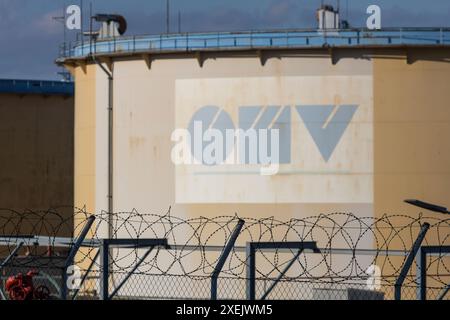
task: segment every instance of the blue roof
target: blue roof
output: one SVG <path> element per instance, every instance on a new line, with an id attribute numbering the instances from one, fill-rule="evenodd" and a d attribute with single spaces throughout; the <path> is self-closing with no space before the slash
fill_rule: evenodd
<path id="1" fill-rule="evenodd" d="M 322 31 L 317 29 L 234 32 L 198 33 L 151 35 L 112 38 L 105 40 L 99 40 L 92 43 L 88 41 L 74 43 L 69 45 L 69 49 L 61 53 L 61 58 L 78 58 L 87 57 L 90 53 L 97 54 L 114 54 L 148 52 L 185 52 L 203 50 L 222 50 L 282 48 L 313 48 L 326 46 L 339 47 L 380 46 L 416 45 L 437 46 L 450 46 L 450 28 L 398 28 L 377 30 L 357 29 L 333 30 Z"/>
<path id="2" fill-rule="evenodd" d="M 27 94 L 57 95 L 74 96 L 74 82 L 51 81 L 29 80 L 16 80 L 0 79 L 0 93 Z"/>

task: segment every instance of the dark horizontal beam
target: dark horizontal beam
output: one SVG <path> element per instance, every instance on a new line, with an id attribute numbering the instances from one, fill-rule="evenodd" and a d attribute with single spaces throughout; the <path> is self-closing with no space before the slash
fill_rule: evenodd
<path id="1" fill-rule="evenodd" d="M 254 250 L 261 249 L 301 249 L 312 250 L 317 253 L 320 253 L 320 251 L 317 247 L 316 242 L 251 242 L 250 244 Z"/>
<path id="2" fill-rule="evenodd" d="M 166 248 L 170 248 L 169 247 L 167 239 L 104 239 L 105 243 L 109 245 L 111 247 L 121 247 L 140 248 L 154 246 L 161 246 Z"/>
<path id="3" fill-rule="evenodd" d="M 421 248 L 424 253 L 429 254 L 448 253 L 450 253 L 450 246 L 422 246 Z"/>

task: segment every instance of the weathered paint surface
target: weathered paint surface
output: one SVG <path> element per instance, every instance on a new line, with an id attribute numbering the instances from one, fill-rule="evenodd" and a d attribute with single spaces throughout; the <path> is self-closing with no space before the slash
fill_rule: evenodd
<path id="1" fill-rule="evenodd" d="M 273 215 L 281 219 L 347 210 L 361 216 L 380 216 L 386 212 L 416 215 L 418 211 L 401 203 L 406 198 L 416 197 L 444 204 L 449 200 L 449 141 L 446 134 L 449 124 L 449 91 L 443 88 L 448 81 L 449 65 L 441 58 L 450 56 L 448 50 L 436 49 L 435 53 L 424 50 L 410 53 L 416 56 L 414 64 L 408 64 L 400 52 L 386 52 L 386 57 L 358 59 L 361 55 L 346 53 L 334 66 L 329 58 L 304 55 L 271 59 L 262 67 L 258 58 L 232 56 L 207 60 L 201 68 L 193 58 L 161 59 L 153 61 L 150 71 L 143 60 L 130 60 L 116 61 L 114 65 L 114 141 L 114 211 L 129 211 L 134 208 L 141 212 L 164 213 L 172 205 L 172 214 L 183 217 L 220 215 L 238 213 L 243 216 L 265 217 Z M 310 99 L 315 103 L 333 103 L 339 88 L 348 88 L 356 98 L 365 97 L 370 107 L 371 91 L 373 96 L 373 152 L 371 161 L 368 147 L 366 167 L 353 168 L 373 175 L 372 192 L 368 183 L 363 196 L 357 201 L 355 194 L 329 199 L 321 193 L 316 201 L 305 201 L 306 195 L 313 196 L 318 193 L 310 191 L 311 184 L 298 189 L 298 199 L 293 191 L 288 199 L 272 198 L 243 203 L 234 197 L 229 203 L 208 202 L 201 199 L 205 186 L 199 185 L 196 203 L 183 203 L 177 199 L 178 176 L 176 167 L 171 161 L 171 134 L 178 124 L 177 87 L 190 82 L 207 82 L 208 90 L 212 90 L 214 81 L 250 81 L 249 79 L 274 79 L 280 83 L 290 78 L 308 79 L 341 77 L 345 82 L 325 89 L 325 101 L 318 98 Z M 76 189 L 77 205 L 92 203 L 95 211 L 106 210 L 106 116 L 107 78 L 87 72 L 96 82 L 84 82 L 94 97 L 97 116 L 103 115 L 95 121 L 96 130 L 86 137 L 87 141 L 96 141 L 97 145 L 87 157 L 95 157 L 96 169 L 93 177 L 79 176 Z M 336 151 L 341 160 L 334 165 L 345 165 L 345 159 L 353 160 L 344 137 Z M 319 156 L 312 139 L 296 147 L 304 149 L 311 162 Z M 282 84 L 277 91 L 290 104 L 289 96 L 298 93 Z M 222 180 L 208 185 L 220 196 L 225 196 Z M 242 91 L 235 99 L 229 98 L 230 104 L 235 105 L 251 96 Z M 267 181 L 267 186 L 280 193 L 289 186 Z M 360 130 L 352 130 L 344 134 L 350 139 L 361 139 Z M 223 93 L 213 91 L 201 94 L 216 98 Z M 199 92 L 191 98 L 206 104 Z M 80 106 L 81 99 L 76 106 L 90 113 L 92 108 Z M 75 135 L 82 137 L 86 132 L 80 129 Z M 228 185 L 239 185 L 231 177 Z M 85 80 L 85 76 L 77 77 L 77 83 Z M 348 103 L 348 97 L 342 96 L 342 103 Z M 97 198 L 97 204 L 90 198 L 93 193 Z M 296 130 L 306 130 L 305 126 L 299 125 Z M 355 83 L 350 79 L 368 79 Z M 289 178 L 282 176 L 270 180 Z M 183 192 L 189 190 L 185 185 Z"/>
<path id="2" fill-rule="evenodd" d="M 343 59 L 335 66 L 329 58 L 297 57 L 269 60 L 263 67 L 257 58 L 230 58 L 207 60 L 201 69 L 195 59 L 171 59 L 154 61 L 151 70 L 147 69 L 144 61 L 128 61 L 116 62 L 114 68 L 115 147 L 114 170 L 114 206 L 116 211 L 136 209 L 140 211 L 164 213 L 172 205 L 172 213 L 184 217 L 203 215 L 212 216 L 237 213 L 249 216 L 267 216 L 276 214 L 280 219 L 284 219 L 338 210 L 351 211 L 361 215 L 372 216 L 370 180 L 364 182 L 369 192 L 364 195 L 346 202 L 336 197 L 324 203 L 317 199 L 295 198 L 294 191 L 282 201 L 271 199 L 252 199 L 245 204 L 231 198 L 219 205 L 215 205 L 207 201 L 191 201 L 191 204 L 184 204 L 176 200 L 176 168 L 171 159 L 171 150 L 174 144 L 170 140 L 172 132 L 176 127 L 176 92 L 177 81 L 215 79 L 235 79 L 238 75 L 242 82 L 249 78 L 273 78 L 278 88 L 278 95 L 285 100 L 280 103 L 294 103 L 292 93 L 283 93 L 283 77 L 291 78 L 318 79 L 324 74 L 330 77 L 347 77 L 371 82 L 372 66 L 370 61 Z M 311 157 L 320 156 L 313 141 L 309 140 L 307 145 L 300 145 L 295 148 L 315 147 Z M 371 85 L 367 84 L 368 98 L 367 110 L 370 110 Z M 217 189 L 220 196 L 220 183 L 216 180 L 208 189 Z M 267 183 L 268 187 L 274 189 L 286 188 L 280 184 Z M 333 103 L 336 95 L 331 93 L 323 99 Z M 370 158 L 365 172 L 371 174 Z M 310 98 L 311 102 L 321 100 L 318 98 Z M 351 84 L 337 84 L 337 88 Z M 293 118 L 299 121 L 293 109 Z M 106 195 L 106 190 L 96 190 Z M 271 179 L 276 180 L 284 177 L 279 176 Z M 300 130 L 307 130 L 299 125 Z M 329 83 L 328 88 L 334 87 Z M 103 93 L 106 97 L 106 89 Z"/>
<path id="3" fill-rule="evenodd" d="M 402 212 L 417 215 L 418 209 L 400 203 L 405 199 L 420 199 L 450 207 L 450 91 L 448 87 L 450 76 L 450 49 L 434 50 L 424 50 L 412 52 L 412 57 L 418 60 L 408 66 L 403 59 L 374 59 L 374 92 L 375 176 L 375 209 L 378 215 L 388 212 Z"/>
<path id="4" fill-rule="evenodd" d="M 47 210 L 52 207 L 65 206 L 73 204 L 73 167 L 74 163 L 73 156 L 73 137 L 74 101 L 72 97 L 34 95 L 0 94 L 0 145 L 2 146 L 0 154 L 0 199 L 1 207 L 19 211 L 30 210 L 36 211 Z M 70 218 L 73 214 L 72 210 L 61 210 L 61 214 L 70 222 Z M 70 235 L 70 224 L 60 230 L 66 236 Z M 32 226 L 22 226 L 22 232 L 26 232 L 28 227 L 31 233 Z"/>
<path id="5" fill-rule="evenodd" d="M 271 59 L 262 67 L 258 58 L 230 56 L 206 61 L 201 68 L 195 59 L 160 59 L 153 61 L 150 71 L 143 60 L 123 60 L 114 63 L 114 210 L 118 212 L 136 210 L 145 213 L 164 213 L 172 205 L 172 215 L 186 218 L 203 216 L 212 217 L 237 213 L 244 217 L 274 217 L 279 220 L 336 212 L 352 212 L 357 215 L 380 217 L 385 213 L 417 216 L 419 210 L 401 203 L 405 198 L 419 198 L 433 202 L 450 205 L 450 140 L 448 134 L 450 127 L 450 90 L 446 89 L 450 79 L 449 49 L 411 50 L 415 63 L 407 64 L 402 52 L 386 52 L 384 57 L 373 57 L 369 54 L 347 53 L 334 66 L 330 58 L 294 54 L 278 59 Z M 257 100 L 266 95 L 266 101 L 256 101 L 260 104 L 279 103 L 296 103 L 298 92 L 285 82 L 287 78 L 303 79 L 308 87 L 311 83 L 305 79 L 341 80 L 334 86 L 322 83 L 323 92 L 310 86 L 302 96 L 310 99 L 311 103 L 334 103 L 337 95 L 343 104 L 356 102 L 367 105 L 366 114 L 355 114 L 356 126 L 347 132 L 331 160 L 338 169 L 348 164 L 355 173 L 362 172 L 369 176 L 370 181 L 336 190 L 338 184 L 327 186 L 331 176 L 319 176 L 318 189 L 312 189 L 310 181 L 300 187 L 299 178 L 282 176 L 269 178 L 261 184 L 266 187 L 251 203 L 243 201 L 248 197 L 237 198 L 234 193 L 245 184 L 260 188 L 260 181 L 249 182 L 248 178 L 224 177 L 210 181 L 183 181 L 187 177 L 171 161 L 171 133 L 180 125 L 185 125 L 193 109 L 208 102 L 215 103 L 220 99 L 235 117 L 233 106 L 250 102 L 253 93 Z M 106 133 L 107 81 L 99 68 L 88 67 L 88 75 L 77 73 L 77 85 L 83 86 L 83 93 L 78 90 L 77 106 L 80 119 L 88 118 L 86 126 L 77 126 L 76 133 L 82 153 L 76 157 L 76 201 L 77 206 L 87 205 L 91 211 L 106 210 L 107 180 L 106 172 L 107 164 Z M 307 154 L 306 161 L 321 168 L 320 155 L 311 139 L 297 146 L 295 152 Z M 264 81 L 277 82 L 276 95 L 281 101 L 272 102 L 269 90 L 263 85 Z M 224 93 L 215 82 L 226 87 L 232 82 L 239 94 L 220 98 Z M 367 234 L 358 245 L 361 249 L 374 247 L 372 235 Z M 192 256 L 183 265 L 188 269 L 196 267 L 199 258 Z M 366 142 L 361 145 L 364 150 L 353 150 L 351 144 L 360 140 Z M 346 247 L 345 239 L 334 241 L 334 247 Z M 223 239 L 213 239 L 207 244 L 223 244 Z M 180 198 L 187 196 L 196 198 L 195 204 Z M 240 89 L 241 84 L 252 86 L 251 92 Z M 300 124 L 296 129 L 306 134 L 307 127 Z M 317 237 L 318 245 L 322 246 L 327 237 Z M 289 198 L 280 202 L 280 194 L 289 194 Z M 288 179 L 287 183 L 277 183 L 276 179 Z M 434 235 L 430 234 L 427 240 L 432 244 Z M 243 245 L 246 239 L 240 239 L 239 245 Z"/>
<path id="6" fill-rule="evenodd" d="M 96 96 L 95 73 L 95 67 L 89 66 L 86 73 L 80 68 L 75 69 L 76 86 L 75 89 L 75 166 L 74 170 L 75 182 L 74 202 L 75 206 L 81 208 L 86 207 L 86 211 L 94 212 L 96 207 L 95 198 L 96 192 L 96 175 L 95 160 L 97 156 L 96 147 L 96 128 L 102 124 L 97 122 L 95 96 Z"/>
<path id="7" fill-rule="evenodd" d="M 193 115 L 204 106 L 217 106 L 221 112 L 230 116 L 233 127 L 237 129 L 245 110 L 255 111 L 249 126 L 255 127 L 261 117 L 271 118 L 266 123 L 278 121 L 282 114 L 286 116 L 281 120 L 289 132 L 285 134 L 285 141 L 280 141 L 280 150 L 286 151 L 285 162 L 280 164 L 279 173 L 269 176 L 260 175 L 261 165 L 237 163 L 221 164 L 212 166 L 197 164 L 176 166 L 176 203 L 373 203 L 373 120 L 372 76 L 328 76 L 289 77 L 233 78 L 190 80 L 176 80 L 176 128 L 186 129 Z M 227 159 L 235 159 L 236 147 Z M 341 118 L 347 110 L 351 110 L 347 118 Z M 253 151 L 259 152 L 258 147 Z M 328 149 L 322 150 L 332 144 Z"/>

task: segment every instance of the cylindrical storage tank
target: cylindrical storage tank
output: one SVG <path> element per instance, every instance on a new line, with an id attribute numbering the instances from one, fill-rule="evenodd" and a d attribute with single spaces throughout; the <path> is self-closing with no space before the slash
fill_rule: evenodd
<path id="1" fill-rule="evenodd" d="M 450 117 L 448 84 L 450 80 L 448 33 L 428 31 L 436 46 L 424 40 L 423 31 L 411 31 L 408 37 L 400 31 L 375 31 L 369 33 L 350 31 L 329 35 L 312 31 L 176 35 L 122 38 L 94 43 L 92 56 L 88 46 L 75 48 L 71 55 L 60 60 L 74 74 L 76 82 L 75 135 L 75 207 L 86 207 L 88 211 L 138 212 L 164 214 L 171 205 L 171 215 L 187 219 L 237 214 L 244 217 L 275 217 L 278 221 L 336 212 L 350 212 L 359 217 L 381 217 L 386 214 L 418 215 L 418 209 L 404 205 L 403 200 L 413 198 L 446 205 L 450 198 Z M 368 237 L 361 246 L 374 247 L 373 239 Z M 112 203 L 108 206 L 108 195 L 112 196 Z M 112 165 L 112 175 L 108 170 L 108 164 Z"/>

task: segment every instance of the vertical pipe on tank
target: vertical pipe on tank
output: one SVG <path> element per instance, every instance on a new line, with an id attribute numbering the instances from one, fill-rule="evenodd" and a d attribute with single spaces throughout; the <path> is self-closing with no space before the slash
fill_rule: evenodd
<path id="1" fill-rule="evenodd" d="M 112 236 L 112 223 L 111 219 L 114 212 L 113 199 L 113 77 L 112 73 L 108 75 L 108 92 L 109 90 L 108 99 L 108 206 L 109 220 L 108 218 L 109 226 L 109 233 L 108 237 L 111 238 Z"/>
<path id="2" fill-rule="evenodd" d="M 101 62 L 97 61 L 94 55 L 91 54 L 92 59 L 102 70 L 108 76 L 108 195 L 107 193 L 108 201 L 107 224 L 107 232 L 106 239 L 111 239 L 113 236 L 113 215 L 114 211 L 113 202 L 113 83 L 114 79 L 113 74 L 113 68 L 111 65 L 111 72 L 106 69 Z M 113 283 L 114 281 L 114 274 L 111 266 L 107 263 L 109 255 L 112 254 L 111 248 L 107 247 L 106 248 L 102 247 L 103 252 L 101 256 L 102 266 L 103 285 L 102 290 L 102 297 L 105 298 L 105 292 L 108 292 L 109 277 L 111 276 Z M 103 247 L 106 243 L 104 239 Z"/>
<path id="3" fill-rule="evenodd" d="M 101 62 L 96 59 L 94 55 L 91 55 L 92 59 L 103 71 L 107 75 L 108 79 L 108 192 L 107 196 L 108 200 L 108 239 L 112 238 L 112 216 L 114 212 L 113 201 L 113 118 L 113 82 L 114 80 L 112 70 L 111 72 L 106 69 Z"/>

